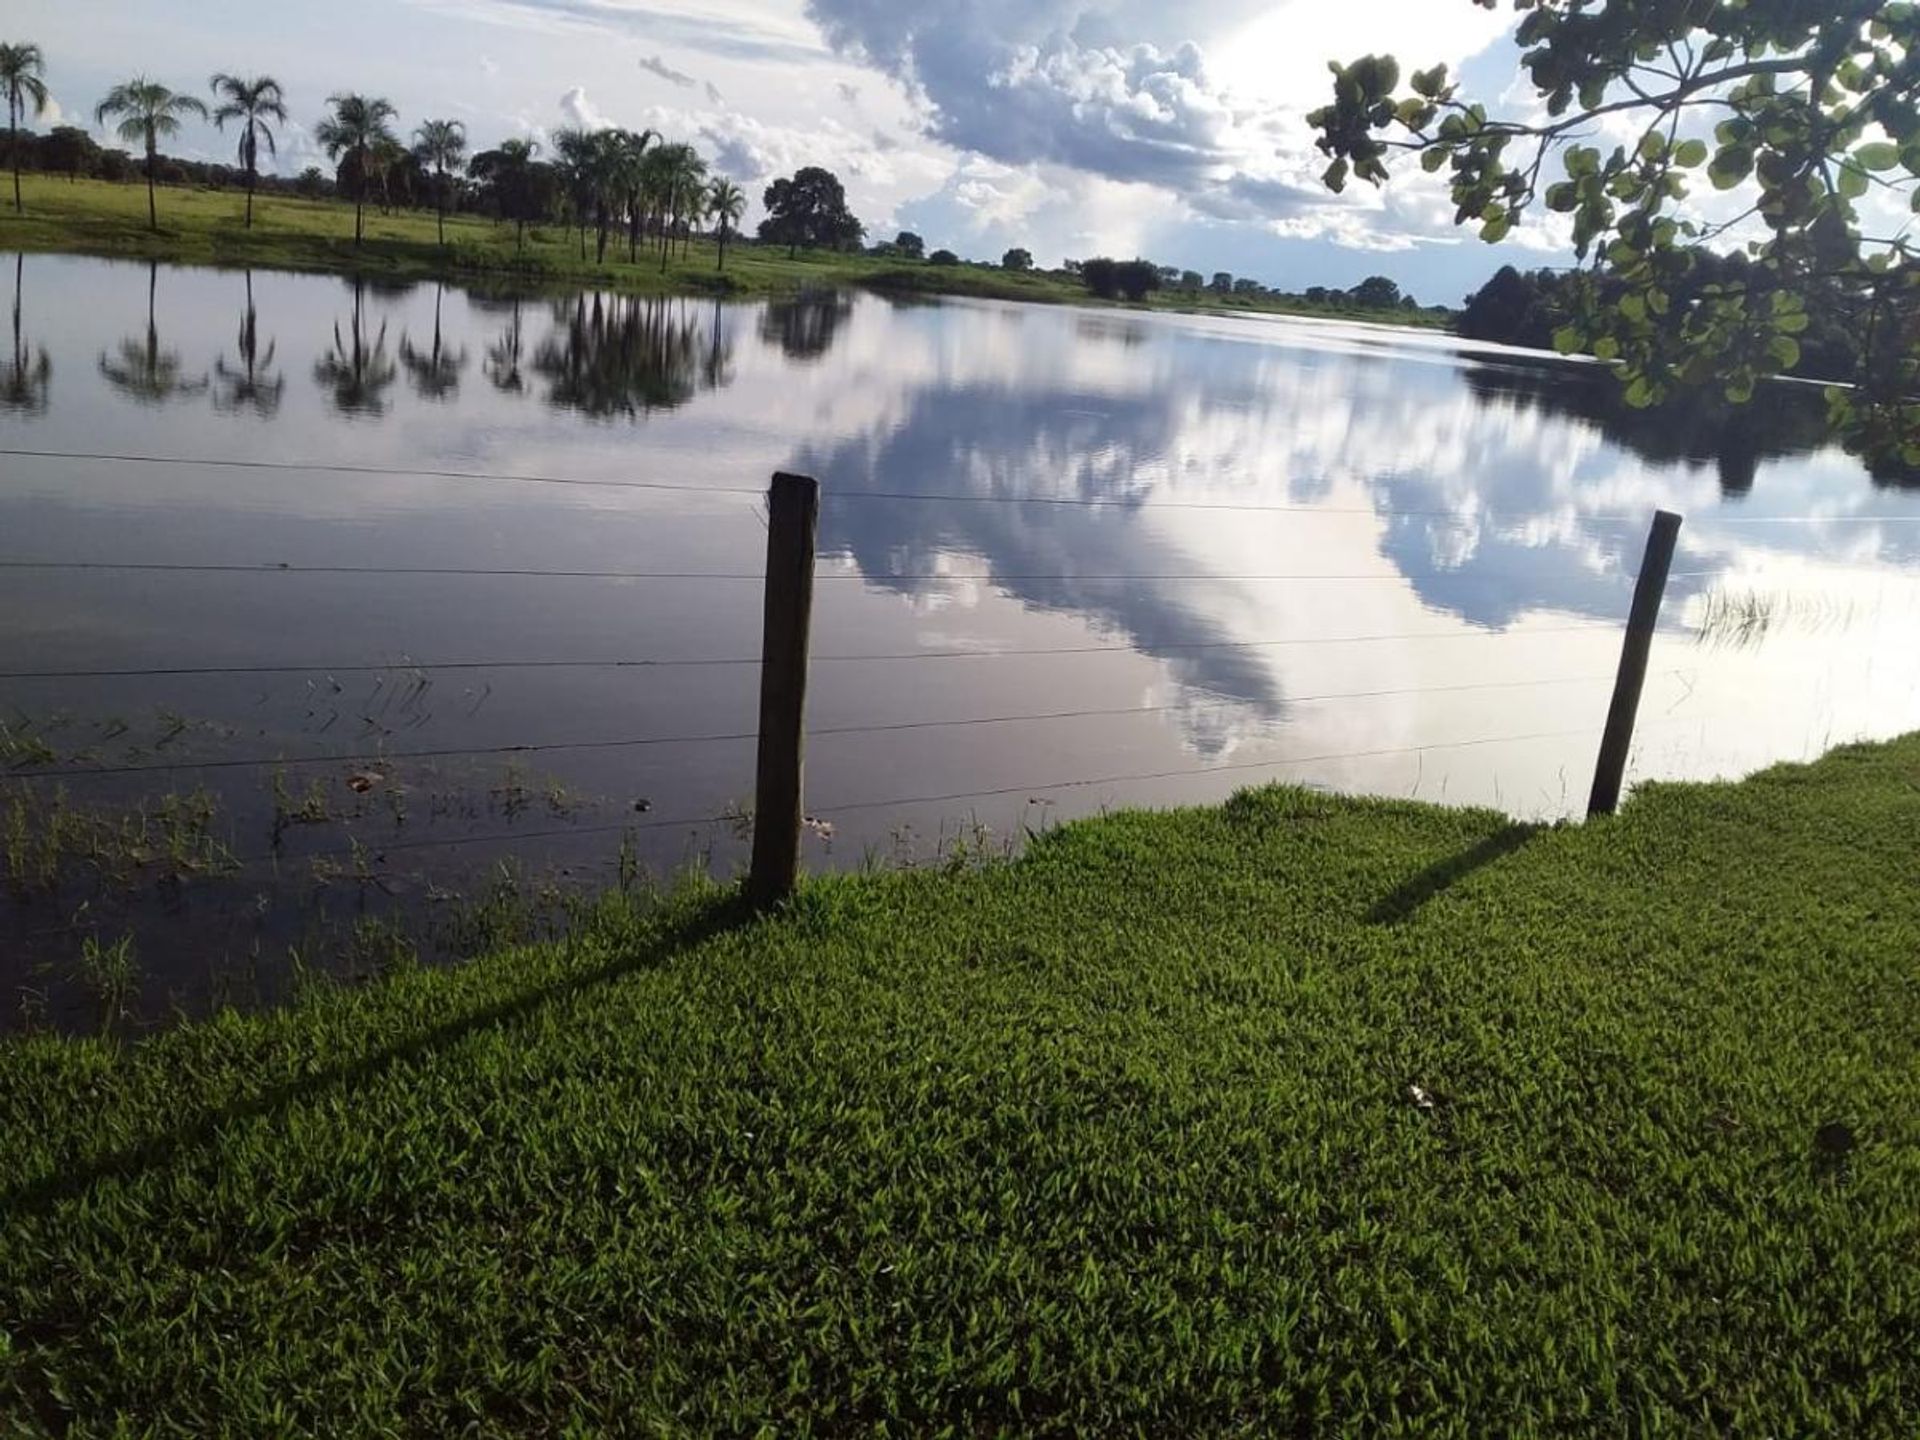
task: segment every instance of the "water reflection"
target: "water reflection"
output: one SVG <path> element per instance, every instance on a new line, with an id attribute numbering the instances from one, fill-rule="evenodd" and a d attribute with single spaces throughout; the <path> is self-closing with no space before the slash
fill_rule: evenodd
<path id="1" fill-rule="evenodd" d="M 452 349 L 444 345 L 442 327 L 442 302 L 444 285 L 436 283 L 435 291 L 432 339 L 429 349 L 423 352 L 413 347 L 410 337 L 403 333 L 399 349 L 400 362 L 407 368 L 416 392 L 424 399 L 441 402 L 450 398 L 458 391 L 461 373 L 469 360 L 465 348 Z"/>
<path id="2" fill-rule="evenodd" d="M 607 296 L 596 292 L 556 308 L 554 332 L 535 351 L 531 367 L 548 382 L 548 403 L 598 419 L 626 418 L 683 405 L 701 391 L 727 382 L 731 343 L 716 306 L 709 335 L 682 299 Z"/>
<path id="3" fill-rule="evenodd" d="M 335 410 L 343 415 L 376 417 L 385 413 L 385 393 L 397 379 L 398 369 L 385 351 L 386 327 L 384 320 L 369 342 L 364 311 L 367 282 L 357 278 L 349 282 L 353 297 L 347 332 L 343 337 L 338 320 L 333 323 L 333 346 L 316 362 L 314 374 Z"/>
<path id="4" fill-rule="evenodd" d="M 99 371 L 116 390 L 139 403 L 153 406 L 204 392 L 210 383 L 205 375 L 189 379 L 179 353 L 163 348 L 156 323 L 157 262 L 149 262 L 147 316 L 144 336 L 131 336 L 121 340 L 113 357 L 103 352 L 99 359 Z"/>
<path id="5" fill-rule="evenodd" d="M 23 336 L 23 278 L 24 254 L 16 255 L 13 304 L 11 310 L 11 351 L 4 368 L 0 370 L 0 408 L 19 413 L 34 414 L 43 412 L 48 408 L 52 366 L 49 352 L 43 344 L 29 348 Z"/>
<path id="6" fill-rule="evenodd" d="M 1598 367 L 1576 366 L 1548 358 L 1508 357 L 1499 363 L 1471 365 L 1463 376 L 1468 387 L 1491 405 L 1575 419 L 1597 427 L 1608 440 L 1654 465 L 1682 463 L 1715 467 L 1723 495 L 1733 499 L 1751 492 L 1762 461 L 1812 453 L 1828 442 L 1824 397 L 1818 388 L 1785 384 L 1770 386 L 1762 401 L 1736 408 L 1709 391 L 1691 391 L 1658 408 L 1634 408 L 1625 402 L 1621 385 Z"/>
<path id="7" fill-rule="evenodd" d="M 224 355 L 215 360 L 215 407 L 227 413 L 250 413 L 262 419 L 271 419 L 279 411 L 285 388 L 285 377 L 272 372 L 278 346 L 269 338 L 262 353 L 253 290 L 253 274 L 250 268 L 245 273 L 245 304 L 237 337 L 238 365 L 229 366 Z"/>
<path id="8" fill-rule="evenodd" d="M 767 304 L 760 320 L 760 336 L 765 343 L 777 347 L 787 359 L 804 362 L 816 360 L 827 354 L 852 311 L 852 298 L 841 291 L 803 295 L 793 299 L 773 301 Z"/>
<path id="9" fill-rule="evenodd" d="M 516 296 L 509 302 L 510 320 L 500 337 L 487 347 L 482 369 L 490 382 L 500 393 L 517 395 L 524 392 L 525 380 L 523 368 L 524 346 L 522 300 Z M 495 307 L 475 300 L 475 309 L 490 309 Z"/>

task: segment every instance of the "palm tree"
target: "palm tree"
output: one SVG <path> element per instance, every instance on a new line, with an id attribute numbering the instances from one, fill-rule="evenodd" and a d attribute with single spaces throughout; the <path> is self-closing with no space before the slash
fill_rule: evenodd
<path id="1" fill-rule="evenodd" d="M 423 166 L 430 166 L 435 173 L 439 244 L 445 245 L 444 221 L 446 213 L 447 182 L 450 171 L 456 173 L 463 167 L 466 150 L 466 133 L 463 124 L 456 120 L 426 120 L 415 130 L 414 154 Z"/>
<path id="2" fill-rule="evenodd" d="M 29 43 L 0 45 L 0 85 L 4 85 L 8 103 L 9 150 L 13 160 L 14 199 L 17 214 L 23 211 L 21 196 L 19 126 L 30 103 L 36 118 L 44 113 L 49 102 L 49 94 L 43 78 L 44 58 L 39 46 Z"/>
<path id="3" fill-rule="evenodd" d="M 211 116 L 217 128 L 223 128 L 230 119 L 241 123 L 237 155 L 246 177 L 247 196 L 245 218 L 246 228 L 251 228 L 258 174 L 257 161 L 260 142 L 264 141 L 268 154 L 277 155 L 274 132 L 267 121 L 285 122 L 289 118 L 281 86 L 271 77 L 244 79 L 222 73 L 212 77 L 210 87 L 221 102 Z"/>
<path id="4" fill-rule="evenodd" d="M 96 108 L 95 122 L 103 124 L 111 117 L 121 117 L 115 131 L 122 140 L 144 144 L 150 230 L 158 231 L 154 193 L 159 138 L 179 134 L 181 117 L 189 114 L 208 119 L 208 108 L 195 97 L 173 92 L 168 87 L 139 75 L 132 80 L 116 86 Z"/>
<path id="5" fill-rule="evenodd" d="M 654 163 L 648 147 L 659 136 L 648 128 L 637 133 L 621 130 L 605 132 L 607 184 L 626 211 L 629 231 L 629 264 L 637 260 L 638 241 L 650 170 Z"/>
<path id="6" fill-rule="evenodd" d="M 579 238 L 579 254 L 582 261 L 586 259 L 586 224 L 599 192 L 601 134 L 581 127 L 562 128 L 553 134 L 552 143 L 565 184 Z"/>
<path id="7" fill-rule="evenodd" d="M 682 143 L 664 147 L 659 153 L 658 199 L 663 220 L 661 271 L 665 271 L 670 254 L 673 235 L 682 218 L 704 208 L 706 166 L 692 146 Z"/>
<path id="8" fill-rule="evenodd" d="M 532 168 L 539 144 L 531 139 L 513 138 L 502 141 L 496 149 L 476 154 L 469 166 L 469 172 L 475 179 L 494 187 L 502 215 L 512 218 L 517 222 L 518 247 L 523 249 Z"/>
<path id="9" fill-rule="evenodd" d="M 716 177 L 708 188 L 705 207 L 707 216 L 718 221 L 717 240 L 719 252 L 717 268 L 723 270 L 727 238 L 745 211 L 746 197 L 737 185 L 725 177 Z"/>
<path id="10" fill-rule="evenodd" d="M 314 137 L 331 159 L 351 161 L 356 172 L 355 203 L 355 246 L 362 244 L 364 198 L 376 160 L 384 147 L 398 144 L 389 126 L 399 112 L 385 99 L 341 92 L 328 98 L 334 111 L 315 128 Z"/>

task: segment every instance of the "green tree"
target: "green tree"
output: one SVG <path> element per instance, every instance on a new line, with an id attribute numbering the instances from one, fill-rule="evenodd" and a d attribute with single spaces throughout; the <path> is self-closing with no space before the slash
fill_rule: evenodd
<path id="1" fill-rule="evenodd" d="M 1032 269 L 1034 264 L 1032 254 L 1024 248 L 1011 248 L 1003 255 L 1002 268 L 1009 271 L 1024 272 Z"/>
<path id="2" fill-rule="evenodd" d="M 20 176 L 22 148 L 19 141 L 19 127 L 30 105 L 36 118 L 44 113 L 49 102 L 49 93 L 44 81 L 44 57 L 38 45 L 28 43 L 0 44 L 0 85 L 5 87 L 8 110 L 9 150 L 12 160 L 14 197 L 16 212 L 23 213 Z"/>
<path id="3" fill-rule="evenodd" d="M 464 125 L 460 121 L 429 119 L 415 130 L 413 154 L 422 166 L 430 168 L 434 174 L 438 237 L 439 244 L 445 245 L 444 222 L 448 206 L 449 175 L 457 173 L 463 166 L 467 142 Z"/>
<path id="4" fill-rule="evenodd" d="M 1461 96 L 1442 65 L 1412 75 L 1403 94 L 1399 62 L 1383 55 L 1335 66 L 1334 101 L 1310 116 L 1329 161 L 1324 181 L 1338 191 L 1351 176 L 1382 184 L 1395 151 L 1415 155 L 1428 172 L 1447 171 L 1458 224 L 1476 224 L 1484 241 L 1500 241 L 1537 205 L 1569 217 L 1576 251 L 1591 264 L 1571 294 L 1571 319 L 1554 337 L 1561 350 L 1585 349 L 1614 366 L 1632 406 L 1654 405 L 1681 390 L 1714 383 L 1734 402 L 1750 400 L 1759 379 L 1793 369 L 1815 315 L 1837 316 L 1861 340 L 1851 388 L 1829 391 L 1830 414 L 1850 444 L 1873 456 L 1920 464 L 1920 327 L 1910 323 L 1920 286 L 1920 257 L 1906 231 L 1870 233 L 1858 203 L 1868 197 L 1920 209 L 1920 6 L 1883 0 L 1648 0 L 1596 9 L 1584 0 L 1529 0 L 1515 36 L 1545 118 L 1501 120 Z M 1738 224 L 1759 230 L 1745 247 L 1752 266 L 1738 283 L 1707 285 L 1686 305 L 1674 298 Z M 1710 224 L 1683 203 L 1700 182 L 1749 202 L 1729 218 Z M 1608 152 L 1584 141 L 1602 120 L 1633 123 L 1638 135 Z"/>
<path id="5" fill-rule="evenodd" d="M 1234 278 L 1231 273 L 1222 271 L 1214 273 L 1208 288 L 1217 293 L 1224 294 L 1232 293 Z"/>
<path id="6" fill-rule="evenodd" d="M 150 229 L 158 232 L 155 185 L 159 138 L 178 135 L 182 116 L 191 115 L 204 119 L 208 117 L 207 107 L 195 97 L 176 93 L 159 83 L 142 75 L 116 86 L 95 109 L 96 122 L 102 124 L 117 118 L 116 135 L 130 143 L 139 142 L 144 148 Z"/>
<path id="7" fill-rule="evenodd" d="M 258 157 L 260 144 L 264 141 L 268 153 L 277 155 L 275 136 L 269 121 L 285 123 L 288 117 L 281 85 L 270 77 L 244 79 L 223 73 L 213 76 L 210 87 L 220 102 L 211 114 L 216 127 L 222 129 L 229 120 L 239 122 L 237 157 L 246 179 L 245 226 L 250 229 L 253 222 L 254 199 L 258 178 Z"/>
<path id="8" fill-rule="evenodd" d="M 81 174 L 91 173 L 98 163 L 101 153 L 100 148 L 84 128 L 70 125 L 56 125 L 49 131 L 42 145 L 42 163 L 45 170 L 67 173 L 72 184 Z"/>
<path id="9" fill-rule="evenodd" d="M 706 200 L 706 214 L 716 222 L 716 238 L 718 250 L 717 269 L 724 269 L 727 240 L 745 211 L 746 197 L 739 187 L 728 178 L 722 176 L 714 178 L 708 188 Z"/>
<path id="10" fill-rule="evenodd" d="M 901 231 L 893 243 L 898 252 L 907 258 L 920 259 L 925 256 L 925 242 L 921 236 L 913 232 Z"/>
<path id="11" fill-rule="evenodd" d="M 398 143 L 390 128 L 397 115 L 395 107 L 385 99 L 341 92 L 328 98 L 333 112 L 315 128 L 314 137 L 330 158 L 352 166 L 359 183 L 355 187 L 355 246 L 363 241 L 363 214 L 365 193 L 381 154 Z"/>
<path id="12" fill-rule="evenodd" d="M 601 133 L 581 127 L 568 127 L 553 133 L 551 141 L 578 234 L 580 259 L 585 261 L 587 225 L 593 214 L 602 183 L 599 167 Z M 601 258 L 604 259 L 605 230 L 603 225 L 601 232 Z"/>
<path id="13" fill-rule="evenodd" d="M 517 223 L 517 248 L 524 248 L 525 226 L 533 211 L 537 188 L 534 172 L 538 143 L 527 138 L 512 138 L 502 141 L 497 148 L 476 154 L 468 166 L 470 175 L 492 190 L 500 215 Z"/>
<path id="14" fill-rule="evenodd" d="M 804 167 L 789 178 L 775 179 L 762 196 L 768 215 L 759 228 L 761 239 L 787 245 L 790 259 L 801 246 L 836 249 L 859 243 L 866 230 L 848 209 L 843 186 L 837 177 L 821 167 Z"/>

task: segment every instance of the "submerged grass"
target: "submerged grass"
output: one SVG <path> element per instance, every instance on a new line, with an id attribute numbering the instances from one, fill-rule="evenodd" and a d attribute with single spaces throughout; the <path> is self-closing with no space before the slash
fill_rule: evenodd
<path id="1" fill-rule="evenodd" d="M 1920 1405 L 1920 885 L 1920 736 L 1725 785 L 1646 786 L 1617 819 L 1555 830 L 1517 827 L 1497 815 L 1267 788 L 1210 809 L 1116 815 L 1048 832 L 1018 862 L 812 881 L 785 914 L 755 920 L 697 883 L 651 903 L 615 896 L 569 938 L 434 972 L 388 952 L 383 984 L 317 990 L 294 1009 L 194 1023 L 138 1044 L 34 1037 L 0 1049 L 0 1416 L 27 1433 L 916 1434 L 1911 1434 Z"/>
<path id="2" fill-rule="evenodd" d="M 22 180 L 26 214 L 0 211 L 0 250 L 57 251 L 182 263 L 355 273 L 404 279 L 491 280 L 514 286 L 586 286 L 647 294 L 752 295 L 862 285 L 897 294 L 957 295 L 1048 303 L 1099 304 L 1081 286 L 1041 274 L 810 251 L 790 259 L 782 248 L 732 244 L 722 270 L 713 243 L 696 237 L 683 257 L 677 245 L 666 265 L 643 245 L 635 262 L 627 263 L 625 242 L 609 246 L 605 264 L 596 260 L 591 236 L 583 257 L 576 233 L 561 225 L 530 226 L 522 245 L 513 226 L 470 215 L 448 217 L 446 244 L 440 244 L 432 211 L 365 211 L 365 243 L 354 245 L 354 207 L 341 201 L 258 196 L 253 229 L 243 227 L 244 192 L 163 187 L 159 195 L 160 232 L 148 229 L 145 185 L 27 175 Z M 1155 295 L 1151 308 L 1237 313 L 1290 313 L 1445 329 L 1444 311 L 1332 309 L 1279 300 L 1183 293 Z"/>

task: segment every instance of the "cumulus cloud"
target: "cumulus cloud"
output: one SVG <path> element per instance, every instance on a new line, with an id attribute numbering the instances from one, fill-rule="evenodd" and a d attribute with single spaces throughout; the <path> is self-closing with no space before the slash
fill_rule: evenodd
<path id="1" fill-rule="evenodd" d="M 658 77 L 679 88 L 693 88 L 697 83 L 694 77 L 669 66 L 658 54 L 642 58 L 638 63 L 640 68 Z"/>
<path id="2" fill-rule="evenodd" d="M 1367 5 L 1336 7 L 1319 0 L 1276 1 L 1210 0 L 1171 6 L 1124 0 L 807 0 L 807 10 L 834 49 L 898 80 L 918 109 L 929 137 L 1006 165 L 1059 167 L 1122 184 L 1142 184 L 1173 192 L 1202 218 L 1263 225 L 1285 234 L 1322 233 L 1396 246 L 1412 239 L 1381 240 L 1381 229 L 1415 213 L 1388 210 L 1373 196 L 1332 197 L 1318 181 L 1323 166 L 1303 117 L 1326 89 L 1325 58 L 1379 47 L 1383 30 L 1401 45 L 1400 20 L 1411 26 L 1408 43 L 1446 42 L 1437 58 L 1455 59 L 1484 47 L 1506 22 L 1482 17 L 1441 25 L 1439 0 L 1370 0 Z M 1181 32 L 1209 37 L 1211 51 Z"/>
<path id="3" fill-rule="evenodd" d="M 559 107 L 568 124 L 574 127 L 587 130 L 600 130 L 608 127 L 612 122 L 592 105 L 584 86 L 574 86 L 560 98 Z"/>

